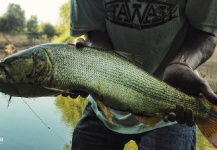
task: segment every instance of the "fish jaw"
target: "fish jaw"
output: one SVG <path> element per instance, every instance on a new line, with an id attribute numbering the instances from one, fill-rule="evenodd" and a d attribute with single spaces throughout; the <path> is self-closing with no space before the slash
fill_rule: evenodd
<path id="1" fill-rule="evenodd" d="M 7 79 L 7 75 L 4 73 L 6 72 L 1 69 L 0 70 L 0 88 L 1 92 L 6 93 L 8 93 L 10 95 L 14 95 L 15 92 L 13 88 L 11 88 L 11 84 L 9 80 Z"/>
<path id="2" fill-rule="evenodd" d="M 44 48 L 39 46 L 40 47 L 35 47 L 28 49 L 16 54 L 7 57 L 1 61 L 0 62 L 0 91 L 6 94 L 13 96 L 25 97 L 48 96 L 56 94 L 56 92 L 51 91 L 44 88 L 43 85 L 50 80 L 51 77 L 52 65 L 49 59 L 49 57 L 46 51 Z"/>

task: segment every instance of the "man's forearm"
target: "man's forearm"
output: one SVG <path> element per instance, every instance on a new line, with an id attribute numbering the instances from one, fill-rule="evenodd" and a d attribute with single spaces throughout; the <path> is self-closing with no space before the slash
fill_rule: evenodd
<path id="1" fill-rule="evenodd" d="M 85 38 L 88 46 L 93 47 L 101 48 L 105 49 L 112 50 L 113 48 L 112 44 L 108 35 L 107 32 L 91 31 L 92 32 L 87 32 L 89 33 L 85 34 Z"/>
<path id="2" fill-rule="evenodd" d="M 188 64 L 191 68 L 195 69 L 200 65 L 210 58 L 210 57 L 213 53 L 217 43 L 217 39 L 214 35 L 192 28 L 190 28 L 189 31 L 188 35 L 187 35 L 185 43 L 184 43 L 182 48 L 173 61 L 173 62 L 175 61 L 182 62 Z"/>

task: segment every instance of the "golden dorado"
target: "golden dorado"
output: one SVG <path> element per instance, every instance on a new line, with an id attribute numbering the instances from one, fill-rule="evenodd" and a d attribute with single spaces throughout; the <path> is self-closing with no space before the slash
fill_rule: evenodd
<path id="1" fill-rule="evenodd" d="M 56 95 L 64 93 L 69 94 L 74 90 L 80 90 L 85 91 L 91 94 L 93 98 L 97 100 L 99 105 L 103 104 L 108 107 L 123 111 L 126 111 L 136 115 L 153 115 L 153 118 L 157 118 L 163 114 L 175 110 L 176 104 L 181 104 L 186 108 L 190 108 L 193 110 L 195 117 L 195 121 L 198 126 L 207 139 L 217 148 L 217 108 L 201 96 L 195 97 L 187 95 L 159 80 L 155 78 L 141 69 L 120 56 L 113 51 L 104 51 L 100 49 L 96 49 L 87 47 L 77 48 L 73 45 L 65 44 L 45 44 L 33 47 L 16 54 L 7 57 L 0 62 L 0 91 L 11 96 L 28 97 L 35 97 Z"/>

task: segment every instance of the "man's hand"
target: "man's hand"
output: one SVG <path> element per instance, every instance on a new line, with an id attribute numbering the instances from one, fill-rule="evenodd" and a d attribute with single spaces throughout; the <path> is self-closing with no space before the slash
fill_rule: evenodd
<path id="1" fill-rule="evenodd" d="M 217 105 L 217 97 L 210 87 L 208 83 L 192 70 L 196 68 L 209 59 L 213 52 L 217 44 L 217 40 L 216 36 L 211 33 L 206 32 L 202 31 L 190 26 L 188 33 L 184 42 L 179 52 L 172 61 L 177 62 L 181 62 L 182 64 L 173 63 L 166 68 L 164 73 L 163 80 L 172 86 L 179 89 L 184 92 L 190 95 L 197 95 L 201 93 L 205 96 L 207 100 L 216 105 Z M 185 108 L 181 105 L 177 105 L 177 107 L 175 111 L 165 115 L 163 119 L 166 121 L 170 120 L 172 121 L 177 120 L 178 123 L 185 123 L 189 125 L 193 124 L 194 119 L 192 110 L 189 108 Z M 182 65 L 186 63 L 188 65 Z"/>
<path id="2" fill-rule="evenodd" d="M 77 48 L 86 47 L 88 47 L 88 45 L 86 41 L 82 38 L 80 38 L 76 40 L 75 45 Z"/>
<path id="3" fill-rule="evenodd" d="M 173 64 L 169 66 L 168 66 L 165 71 L 164 73 L 163 80 L 170 85 L 178 89 L 179 89 L 185 93 L 190 95 L 197 96 L 201 93 L 212 103 L 216 105 L 217 105 L 217 97 L 210 87 L 208 83 L 192 70 L 189 68 L 180 64 Z M 176 109 L 175 111 L 164 115 L 163 120 L 165 121 L 169 121 L 167 120 L 173 121 L 177 120 L 176 121 L 181 124 L 185 123 L 191 127 L 194 123 L 194 118 L 192 110 L 189 108 L 185 108 L 181 105 L 177 104 Z"/>

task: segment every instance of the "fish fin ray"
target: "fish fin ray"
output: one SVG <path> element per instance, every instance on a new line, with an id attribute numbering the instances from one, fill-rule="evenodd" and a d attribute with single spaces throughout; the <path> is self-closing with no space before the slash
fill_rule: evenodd
<path id="1" fill-rule="evenodd" d="M 62 93 L 65 92 L 66 94 L 66 91 L 59 89 L 45 86 L 43 86 L 44 88 L 49 90 Z"/>
<path id="2" fill-rule="evenodd" d="M 61 94 L 63 95 L 61 96 L 67 97 L 65 96 L 69 96 L 72 97 L 70 96 L 74 94 L 74 93 L 70 91 L 63 90 L 56 88 L 51 87 L 43 86 L 44 88 L 51 91 L 59 93 L 56 95 Z M 77 98 L 76 96 L 75 98 Z M 74 98 L 74 97 L 73 96 L 73 98 Z"/>
<path id="3" fill-rule="evenodd" d="M 197 125 L 201 132 L 212 145 L 217 148 L 217 122 L 213 120 L 208 117 L 206 118 L 197 118 L 195 121 Z"/>
<path id="4" fill-rule="evenodd" d="M 152 117 L 150 117 L 139 115 L 134 115 L 140 122 L 147 126 L 150 126 L 154 128 L 159 121 L 162 120 L 162 116 L 160 115 L 156 115 Z"/>
<path id="5" fill-rule="evenodd" d="M 101 101 L 97 100 L 96 101 L 96 102 L 98 106 L 102 112 L 102 113 L 108 121 L 112 124 L 113 124 L 112 117 L 113 119 L 113 114 L 109 108 L 104 105 Z"/>
<path id="6" fill-rule="evenodd" d="M 7 109 L 8 109 L 11 102 L 12 96 L 10 95 L 8 102 L 8 104 Z"/>

